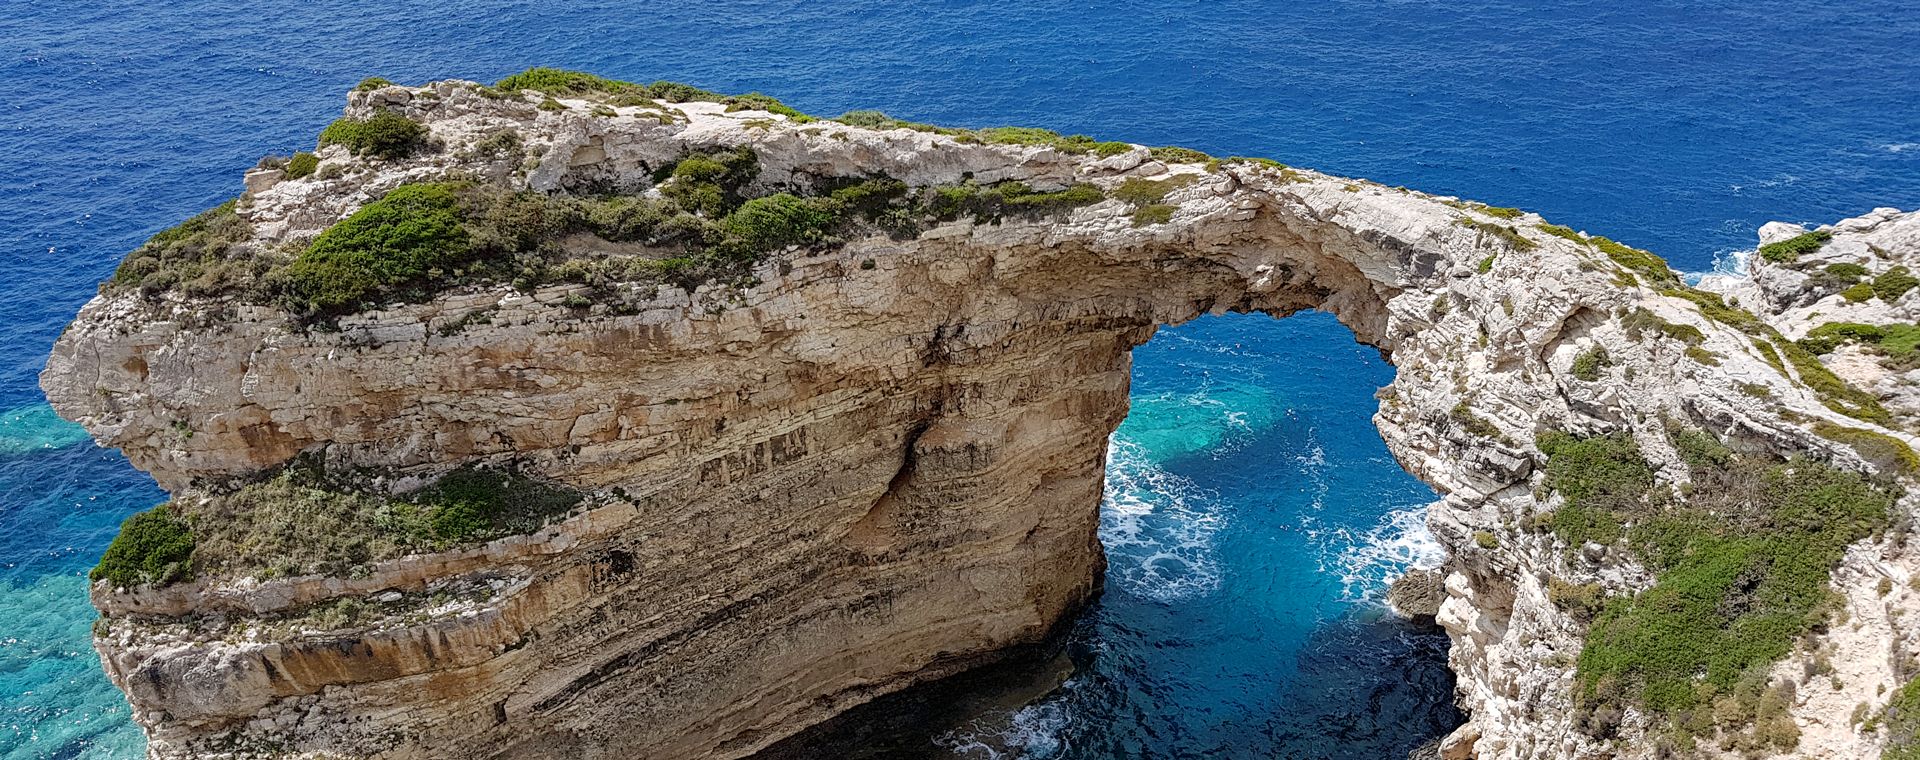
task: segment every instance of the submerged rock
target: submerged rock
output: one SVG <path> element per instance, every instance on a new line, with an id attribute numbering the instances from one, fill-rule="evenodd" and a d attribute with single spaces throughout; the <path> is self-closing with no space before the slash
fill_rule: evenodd
<path id="1" fill-rule="evenodd" d="M 1418 620 L 1431 620 L 1439 611 L 1440 606 L 1445 597 L 1444 578 L 1439 572 L 1431 570 L 1411 569 L 1393 580 L 1386 597 L 1390 607 L 1401 615 Z"/>

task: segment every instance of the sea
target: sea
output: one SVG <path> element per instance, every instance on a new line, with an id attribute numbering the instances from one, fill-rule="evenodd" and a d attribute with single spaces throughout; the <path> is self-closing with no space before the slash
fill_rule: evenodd
<path id="1" fill-rule="evenodd" d="M 263 155 L 308 149 L 356 81 L 374 74 L 407 84 L 454 77 L 488 82 L 533 65 L 575 68 L 632 81 L 676 80 L 723 92 L 763 91 L 811 114 L 875 108 L 900 118 L 963 127 L 1017 125 L 1248 156 L 1540 212 L 1552 221 L 1653 250 L 1687 273 L 1732 269 L 1767 220 L 1822 224 L 1880 207 L 1920 208 L 1920 9 L 1910 1 L 1407 0 L 1078 2 L 1047 0 L 566 2 L 421 0 L 407 3 L 11 0 L 0 14 L 0 760 L 140 758 L 144 740 L 92 651 L 85 576 L 126 516 L 165 499 L 149 478 L 51 413 L 35 383 L 52 341 L 123 255 L 149 235 L 240 192 L 240 174 Z M 1375 392 L 1394 370 L 1326 314 L 1217 316 L 1166 329 L 1135 352 L 1131 413 L 1113 438 L 1100 533 L 1111 558 L 1104 596 L 1072 626 L 1043 683 L 1013 699 L 991 698 L 936 725 L 872 731 L 870 756 L 989 758 L 1395 758 L 1459 725 L 1443 634 L 1387 614 L 1380 599 L 1391 575 L 1443 559 L 1422 521 L 1436 494 L 1398 467 L 1371 426 Z"/>

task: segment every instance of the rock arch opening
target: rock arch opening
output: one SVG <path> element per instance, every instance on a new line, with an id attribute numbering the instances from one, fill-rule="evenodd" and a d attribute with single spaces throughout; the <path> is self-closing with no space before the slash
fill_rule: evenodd
<path id="1" fill-rule="evenodd" d="M 1208 315 L 1162 330 L 1132 352 L 1128 414 L 1110 438 L 1099 532 L 1106 559 L 1104 592 L 1048 646 L 1027 657 L 878 700 L 755 756 L 759 760 L 822 756 L 1084 758 L 1228 754 L 1295 757 L 1400 756 L 1458 726 L 1444 633 L 1429 621 L 1407 621 L 1387 611 L 1382 602 L 1388 578 L 1409 567 L 1435 567 L 1443 552 L 1424 527 L 1425 507 L 1436 494 L 1398 466 L 1373 427 L 1374 392 L 1392 381 L 1393 368 L 1326 312 L 1306 311 L 1280 320 L 1259 314 Z"/>

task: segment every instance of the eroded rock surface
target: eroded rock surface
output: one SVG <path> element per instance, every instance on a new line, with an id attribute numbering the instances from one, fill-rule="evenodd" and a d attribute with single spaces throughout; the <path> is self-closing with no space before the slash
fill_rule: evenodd
<path id="1" fill-rule="evenodd" d="M 312 454 L 332 464 L 422 480 L 472 462 L 503 462 L 600 496 L 593 506 L 526 536 L 381 562 L 357 574 L 263 579 L 214 576 L 160 588 L 94 590 L 105 619 L 97 646 L 160 757 L 741 757 L 867 699 L 989 660 L 1009 646 L 1038 640 L 1095 594 L 1103 563 L 1095 533 L 1107 438 L 1126 412 L 1129 352 L 1163 326 L 1225 311 L 1329 310 L 1398 369 L 1374 419 L 1400 464 L 1444 494 L 1430 521 L 1449 554 L 1440 609 L 1469 723 L 1446 742 L 1444 757 L 1557 758 L 1649 755 L 1632 716 L 1610 741 L 1573 728 L 1573 671 L 1585 628 L 1549 600 L 1549 577 L 1630 593 L 1652 579 L 1630 559 L 1572 552 L 1525 523 L 1559 499 L 1540 490 L 1540 432 L 1630 433 L 1665 478 L 1686 480 L 1666 428 L 1674 419 L 1718 434 L 1743 450 L 1816 453 L 1852 467 L 1871 467 L 1851 447 L 1810 432 L 1814 423 L 1910 435 L 1844 415 L 1761 354 L 1752 335 L 1716 320 L 1576 234 L 1550 233 L 1539 218 L 1291 168 L 1156 161 L 1143 147 L 1101 158 L 1039 146 L 985 145 L 907 129 L 871 130 L 697 103 L 596 114 L 584 100 L 546 111 L 537 97 L 487 98 L 468 82 L 355 93 L 349 114 L 388 108 L 423 122 L 445 147 L 425 157 L 379 163 L 327 147 L 312 177 L 251 176 L 241 207 L 262 246 L 298 245 L 394 186 L 466 173 L 543 192 L 598 185 L 648 186 L 651 171 L 694 148 L 752 146 L 769 188 L 884 174 L 917 186 L 1019 179 L 1041 189 L 1088 181 L 1110 191 L 1129 177 L 1194 176 L 1167 196 L 1168 221 L 1137 224 L 1130 203 L 1113 198 L 1050 218 L 942 224 L 903 241 L 872 233 L 835 248 L 785 251 L 758 265 L 755 284 L 616 285 L 637 309 L 569 304 L 584 287 L 470 287 L 341 319 L 336 332 L 302 327 L 274 308 L 235 300 L 106 295 L 89 303 L 56 347 L 41 381 L 54 405 L 184 499 Z M 1807 756 L 1860 757 L 1881 738 L 1847 728 L 1856 701 L 1882 705 L 1914 643 L 1905 621 L 1915 560 L 1889 543 L 1857 546 L 1835 583 L 1862 612 L 1830 639 L 1850 652 L 1844 686 L 1808 696 L 1794 714 L 1808 726 Z M 519 130 L 533 159 L 521 168 L 484 161 L 473 148 L 504 126 Z M 387 612 L 348 626 L 303 611 L 359 599 Z M 1635 310 L 1699 331 L 1693 341 L 1622 324 Z M 1598 347 L 1604 372 L 1574 368 Z M 1896 594 L 1876 596 L 1874 577 L 1894 578 Z"/>

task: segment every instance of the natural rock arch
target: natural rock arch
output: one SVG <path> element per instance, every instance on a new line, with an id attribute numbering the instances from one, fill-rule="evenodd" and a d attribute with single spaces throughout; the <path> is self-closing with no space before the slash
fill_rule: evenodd
<path id="1" fill-rule="evenodd" d="M 1432 520 L 1452 553 L 1446 610 L 1464 702 L 1474 719 L 1454 740 L 1540 757 L 1582 746 L 1565 731 L 1570 696 L 1551 651 L 1578 646 L 1577 631 L 1544 598 L 1551 539 L 1513 533 L 1513 517 L 1534 507 L 1536 431 L 1632 431 L 1655 462 L 1681 479 L 1661 417 L 1680 417 L 1761 448 L 1833 448 L 1780 416 L 1782 411 L 1853 425 L 1764 361 L 1746 336 L 1640 284 L 1651 272 L 1534 216 L 1249 161 L 1210 166 L 1158 160 L 1138 146 L 1104 159 L 1040 146 L 980 145 L 909 129 L 873 130 L 684 104 L 684 120 L 547 110 L 450 81 L 426 98 L 402 87 L 355 94 L 350 114 L 388 108 L 423 122 L 448 147 L 436 157 L 383 163 L 322 151 L 354 172 L 343 179 L 261 180 L 243 207 L 263 244 L 304 240 L 392 186 L 461 169 L 484 177 L 498 168 L 462 151 L 509 124 L 544 158 L 520 182 L 538 191 L 591 183 L 643 183 L 649 169 L 697 147 L 751 145 L 769 187 L 883 173 L 919 185 L 1020 180 L 1040 189 L 1087 181 L 1111 192 L 1130 179 L 1169 183 L 1167 222 L 1135 223 L 1135 205 L 1115 198 L 1048 217 L 942 224 L 903 241 L 876 234 L 827 250 L 785 252 L 759 265 L 751 286 L 626 286 L 638 305 L 626 313 L 569 306 L 574 287 L 465 289 L 340 320 L 337 333 L 298 328 L 272 307 L 124 295 L 94 299 L 56 347 L 42 381 L 53 403 L 184 499 L 308 455 L 417 482 L 466 463 L 512 461 L 541 476 L 602 495 L 593 507 L 527 535 L 382 562 L 363 575 L 209 580 L 94 595 L 108 622 L 98 646 L 161 757 L 190 757 L 224 746 L 250 757 L 274 746 L 354 757 L 739 757 L 875 696 L 967 668 L 1043 636 L 1096 592 L 1102 560 L 1095 533 L 1106 440 L 1126 412 L 1129 352 L 1158 328 L 1211 312 L 1329 310 L 1399 370 L 1374 419 L 1399 462 L 1448 497 Z M 1659 335 L 1630 340 L 1616 316 L 1636 308 L 1697 330 L 1720 366 L 1684 359 L 1687 342 Z M 382 599 L 406 612 L 367 626 L 320 626 L 311 612 L 344 599 Z M 1603 344 L 1620 371 L 1590 382 L 1569 374 L 1576 353 Z M 436 609 L 430 593 L 456 581 L 489 587 Z M 1736 390 L 1732 377 L 1769 388 L 1778 406 L 1761 409 Z"/>

